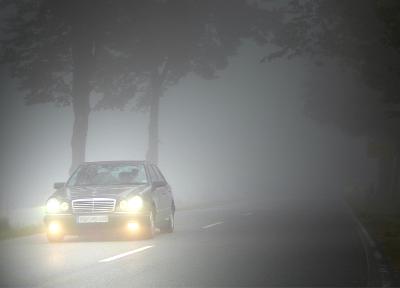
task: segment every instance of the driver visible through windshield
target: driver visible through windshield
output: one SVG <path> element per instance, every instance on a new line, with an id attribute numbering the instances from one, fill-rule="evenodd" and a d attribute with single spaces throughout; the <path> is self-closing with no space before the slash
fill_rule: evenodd
<path id="1" fill-rule="evenodd" d="M 71 177 L 66 186 L 75 186 L 98 185 L 134 185 L 147 184 L 147 179 L 145 169 L 143 164 L 120 164 L 109 163 L 105 164 L 89 164 L 79 167 Z"/>

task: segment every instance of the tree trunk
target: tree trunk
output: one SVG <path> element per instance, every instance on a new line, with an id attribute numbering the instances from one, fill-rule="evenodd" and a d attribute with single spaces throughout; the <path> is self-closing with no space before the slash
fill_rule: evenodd
<path id="1" fill-rule="evenodd" d="M 72 156 L 72 160 L 70 170 L 70 175 L 77 168 L 79 164 L 85 161 L 86 144 L 88 127 L 89 115 L 90 109 L 88 104 L 89 102 L 89 94 L 83 95 L 79 101 L 74 101 L 73 107 L 74 115 L 74 120 L 73 131 L 71 141 Z"/>
<path id="2" fill-rule="evenodd" d="M 159 133 L 159 106 L 160 98 L 162 94 L 161 89 L 161 83 L 157 76 L 152 83 L 150 105 L 148 133 L 148 149 L 146 155 L 146 160 L 152 162 L 150 163 L 158 164 L 158 155 Z"/>
<path id="3" fill-rule="evenodd" d="M 76 169 L 79 164 L 85 161 L 86 143 L 90 109 L 90 101 L 89 97 L 91 90 L 90 82 L 93 70 L 94 58 L 93 40 L 89 37 L 84 37 L 85 33 L 80 33 L 83 31 L 78 31 L 79 37 L 75 37 L 72 48 L 72 55 L 74 68 L 73 75 L 72 103 L 74 115 L 74 120 L 73 131 L 71 140 L 72 160 L 70 170 L 70 174 Z M 78 29 L 85 29 L 81 27 Z"/>

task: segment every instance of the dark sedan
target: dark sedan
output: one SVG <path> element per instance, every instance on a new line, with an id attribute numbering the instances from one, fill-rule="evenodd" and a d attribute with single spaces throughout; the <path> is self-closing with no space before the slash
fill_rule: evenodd
<path id="1" fill-rule="evenodd" d="M 162 232 L 172 232 L 174 228 L 174 218 L 175 206 L 173 197 L 170 187 L 157 166 L 145 161 L 109 161 L 105 162 L 87 162 L 79 166 L 66 183 L 54 183 L 55 192 L 47 200 L 44 222 L 47 228 L 47 235 L 49 242 L 62 241 L 65 235 L 74 235 L 102 231 L 130 237 L 153 238 L 156 227 Z"/>

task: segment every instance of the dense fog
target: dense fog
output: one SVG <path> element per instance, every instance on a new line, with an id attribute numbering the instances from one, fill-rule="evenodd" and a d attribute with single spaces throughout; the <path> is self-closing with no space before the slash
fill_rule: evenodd
<path id="1" fill-rule="evenodd" d="M 66 181 L 73 170 L 83 161 L 118 160 L 147 160 L 158 164 L 173 188 L 178 207 L 183 208 L 221 201 L 306 193 L 341 196 L 345 191 L 360 191 L 375 202 L 375 195 L 385 205 L 398 196 L 400 168 L 398 164 L 398 67 L 399 63 L 396 18 L 397 4 L 392 1 L 201 1 L 121 1 L 111 2 L 26 1 L 18 3 L 6 0 L 1 2 L 1 114 L 1 163 L 0 186 L 2 215 L 32 209 L 39 211 L 50 194 L 55 181 Z"/>
<path id="2" fill-rule="evenodd" d="M 22 0 L 0 0 L 0 287 L 131 287 L 223 287 L 400 287 L 400 0 Z"/>
<path id="3" fill-rule="evenodd" d="M 272 198 L 287 193 L 335 193 L 341 195 L 348 185 L 368 187 L 376 182 L 376 163 L 367 153 L 367 139 L 351 135 L 329 123 L 320 123 L 307 113 L 307 92 L 310 84 L 328 79 L 331 87 L 340 87 L 341 91 L 362 89 L 362 84 L 352 78 L 351 71 L 345 72 L 333 62 L 318 68 L 305 60 L 279 60 L 265 64 L 259 63 L 266 50 L 248 41 L 243 43 L 236 56 L 231 57 L 228 68 L 218 74 L 218 78 L 206 81 L 191 73 L 164 94 L 161 100 L 160 117 L 160 156 L 159 165 L 173 188 L 178 206 L 186 207 L 216 200 L 246 199 L 265 194 Z M 25 106 L 23 102 L 23 94 L 16 89 L 16 84 L 2 72 L 2 121 L 1 202 L 3 213 L 11 210 L 41 206 L 50 194 L 53 182 L 65 181 L 68 177 L 68 170 L 70 163 L 70 139 L 73 117 L 71 107 L 57 107 L 53 104 Z M 91 112 L 87 148 L 87 161 L 114 160 L 140 160 L 145 158 L 148 118 L 147 110 L 137 111 L 129 107 L 123 110 L 103 110 Z M 90 100 L 94 103 L 98 97 L 93 93 Z"/>

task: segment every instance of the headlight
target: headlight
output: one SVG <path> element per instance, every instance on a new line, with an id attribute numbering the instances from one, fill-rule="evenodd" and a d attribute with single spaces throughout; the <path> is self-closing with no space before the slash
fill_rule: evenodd
<path id="1" fill-rule="evenodd" d="M 126 211 L 128 208 L 128 204 L 127 200 L 123 200 L 121 201 L 119 206 L 122 211 Z"/>
<path id="2" fill-rule="evenodd" d="M 52 198 L 48 200 L 47 203 L 46 208 L 47 206 L 47 212 L 51 213 L 55 213 L 60 211 L 60 202 L 59 200 L 55 198 Z"/>
<path id="3" fill-rule="evenodd" d="M 135 211 L 135 212 L 140 210 L 143 206 L 143 201 L 141 197 L 139 196 L 135 196 L 129 200 L 128 201 L 128 207 L 130 211 Z"/>
<path id="4" fill-rule="evenodd" d="M 56 198 L 52 198 L 48 200 L 47 203 L 46 208 L 47 206 L 47 212 L 50 213 L 66 212 L 69 208 L 69 204 L 66 202 L 61 202 L 57 199 Z"/>
<path id="5" fill-rule="evenodd" d="M 127 200 L 122 200 L 119 205 L 120 210 L 125 211 L 133 212 L 137 212 L 142 209 L 144 204 L 143 199 L 139 196 L 135 196 Z"/>
<path id="6" fill-rule="evenodd" d="M 66 202 L 62 202 L 60 206 L 61 211 L 65 212 L 68 211 L 69 208 L 69 204 Z"/>

